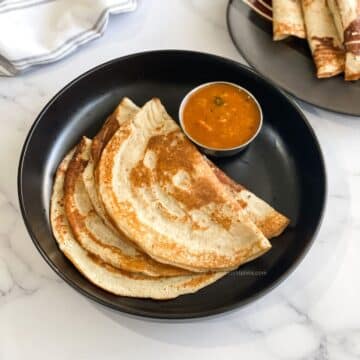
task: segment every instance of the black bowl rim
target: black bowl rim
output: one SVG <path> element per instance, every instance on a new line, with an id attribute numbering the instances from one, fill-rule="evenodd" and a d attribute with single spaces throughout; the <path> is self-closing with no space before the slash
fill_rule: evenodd
<path id="1" fill-rule="evenodd" d="M 230 10 L 232 3 L 237 0 L 229 0 L 227 5 L 226 14 L 226 20 L 228 32 L 230 36 L 232 42 L 234 46 L 241 55 L 250 66 L 254 68 L 257 73 L 265 80 L 269 82 L 273 85 L 282 89 L 295 98 L 305 103 L 310 105 L 315 106 L 323 110 L 353 117 L 359 117 L 360 113 L 348 111 L 343 111 L 339 110 L 334 107 L 330 106 L 325 106 L 322 104 L 317 102 L 316 99 L 313 101 L 307 100 L 302 98 L 301 95 L 295 94 L 292 90 L 285 86 L 278 84 L 276 81 L 269 78 L 255 66 L 242 49 L 237 44 L 235 40 L 234 34 L 230 26 Z"/>
<path id="2" fill-rule="evenodd" d="M 18 196 L 21 213 L 24 222 L 32 241 L 42 257 L 55 273 L 74 289 L 91 300 L 106 307 L 132 315 L 150 318 L 165 319 L 184 319 L 206 317 L 229 311 L 248 304 L 267 294 L 289 276 L 301 262 L 311 247 L 316 237 L 322 222 L 327 200 L 327 179 L 326 168 L 324 159 L 319 142 L 312 127 L 297 104 L 281 89 L 253 69 L 236 61 L 212 54 L 188 50 L 183 50 L 172 49 L 168 50 L 154 50 L 135 53 L 116 58 L 96 66 L 88 70 L 71 81 L 53 96 L 41 111 L 35 120 L 28 133 L 22 148 L 18 168 L 17 184 L 18 190 Z M 269 285 L 257 293 L 244 300 L 235 302 L 210 310 L 182 314 L 166 313 L 161 313 L 150 311 L 136 309 L 122 305 L 117 306 L 101 299 L 85 290 L 66 275 L 53 263 L 41 246 L 34 233 L 31 225 L 27 217 L 27 210 L 23 199 L 24 195 L 22 188 L 23 178 L 23 168 L 26 155 L 33 133 L 50 106 L 76 83 L 91 74 L 118 62 L 129 59 L 154 54 L 154 55 L 185 54 L 199 56 L 212 57 L 213 59 L 235 65 L 246 71 L 251 72 L 253 75 L 270 84 L 272 88 L 286 99 L 295 109 L 303 120 L 311 135 L 319 155 L 320 164 L 323 175 L 323 180 L 324 196 L 321 207 L 318 222 L 310 240 L 304 248 L 302 252 L 298 254 L 288 269 Z"/>

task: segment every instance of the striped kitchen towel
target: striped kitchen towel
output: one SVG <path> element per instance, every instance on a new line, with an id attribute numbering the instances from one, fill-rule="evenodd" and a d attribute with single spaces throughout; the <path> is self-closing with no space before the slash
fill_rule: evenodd
<path id="1" fill-rule="evenodd" d="M 115 14 L 136 10 L 137 0 L 0 0 L 0 75 L 11 76 L 18 74 L 32 67 L 56 61 L 76 50 L 79 46 L 99 37 L 105 31 L 110 14 Z"/>

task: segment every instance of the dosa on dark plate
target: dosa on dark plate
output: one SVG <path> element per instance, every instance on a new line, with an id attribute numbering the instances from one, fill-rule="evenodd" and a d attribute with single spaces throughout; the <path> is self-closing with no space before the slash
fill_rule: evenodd
<path id="1" fill-rule="evenodd" d="M 339 36 L 344 45 L 346 53 L 345 58 L 345 80 L 356 80 L 360 79 L 360 0 L 328 0 L 328 4 L 333 16 Z"/>
<path id="2" fill-rule="evenodd" d="M 88 252 L 78 243 L 73 234 L 66 215 L 64 205 L 64 181 L 65 175 L 74 152 L 72 150 L 64 159 L 59 166 L 56 173 L 51 201 L 50 219 L 55 238 L 61 250 L 64 254 L 83 275 L 91 282 L 97 286 L 113 294 L 132 297 L 151 298 L 160 300 L 171 299 L 184 294 L 193 293 L 223 277 L 227 273 L 221 272 L 208 274 L 168 277 L 151 277 L 127 272 L 117 269 L 102 261 L 98 257 L 93 255 Z"/>
<path id="3" fill-rule="evenodd" d="M 112 221 L 123 233 L 145 252 L 158 261 L 194 271 L 229 270 L 261 255 L 272 247 L 270 243 L 240 207 L 219 181 L 209 165 L 193 144 L 187 139 L 173 119 L 168 114 L 158 99 L 154 99 L 145 104 L 133 119 L 122 124 L 103 150 L 98 167 L 99 174 L 98 184 L 99 194 Z"/>
<path id="4" fill-rule="evenodd" d="M 344 63 L 345 61 L 343 48 L 334 23 L 332 16 L 325 0 L 302 0 L 302 4 L 305 22 L 306 26 L 307 38 L 310 47 L 317 71 L 317 78 L 325 78 L 334 76 L 343 72 L 344 70 Z"/>
<path id="5" fill-rule="evenodd" d="M 301 38 L 306 38 L 306 32 L 303 19 L 301 5 L 301 0 L 272 0 L 273 22 L 273 40 L 282 40 L 289 36 L 293 36 Z"/>

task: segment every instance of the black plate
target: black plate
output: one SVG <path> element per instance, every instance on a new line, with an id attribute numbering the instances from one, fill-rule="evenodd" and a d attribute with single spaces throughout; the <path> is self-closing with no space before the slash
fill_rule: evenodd
<path id="1" fill-rule="evenodd" d="M 115 309 L 139 315 L 167 318 L 184 318 L 202 316 L 218 313 L 252 301 L 262 295 L 293 269 L 311 244 L 321 219 L 325 198 L 325 169 L 319 145 L 309 124 L 296 106 L 280 91 L 251 70 L 230 60 L 211 55 L 185 51 L 156 51 L 132 55 L 114 60 L 89 71 L 72 82 L 53 98 L 37 118 L 25 142 L 19 165 L 18 186 L 21 209 L 28 230 L 36 246 L 44 258 L 57 274 L 78 291 L 96 301 Z M 181 98 L 192 88 L 202 83 L 216 80 L 223 80 L 236 83 L 250 90 L 260 102 L 264 115 L 264 126 L 260 134 L 247 151 L 240 155 L 225 159 L 213 160 L 232 177 L 243 184 L 291 218 L 292 222 L 284 234 L 274 240 L 272 250 L 261 258 L 242 267 L 247 273 L 233 273 L 197 293 L 163 302 L 115 296 L 100 289 L 88 282 L 60 252 L 53 237 L 49 223 L 49 201 L 54 173 L 61 159 L 79 140 L 81 135 L 93 136 L 123 96 L 129 96 L 139 105 L 155 96 L 160 98 L 172 116 L 176 117 Z M 255 277 L 250 271 L 266 272 Z"/>
<path id="2" fill-rule="evenodd" d="M 227 12 L 227 23 L 232 40 L 239 51 L 249 64 L 254 67 L 257 71 L 294 96 L 309 103 L 328 110 L 353 115 L 360 116 L 360 82 L 351 82 L 345 81 L 342 75 L 327 79 L 317 79 L 315 75 L 315 67 L 306 40 L 292 38 L 282 41 L 273 42 L 272 37 L 272 24 L 255 12 L 241 0 L 229 0 Z"/>

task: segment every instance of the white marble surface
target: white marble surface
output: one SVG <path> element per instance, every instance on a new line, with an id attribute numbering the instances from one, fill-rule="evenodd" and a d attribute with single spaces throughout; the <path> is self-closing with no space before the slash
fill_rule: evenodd
<path id="1" fill-rule="evenodd" d="M 289 278 L 269 294 L 245 308 L 212 318 L 172 323 L 141 319 L 110 311 L 87 300 L 58 278 L 43 261 L 28 236 L 19 213 L 16 183 L 18 158 L 24 139 L 36 116 L 51 97 L 68 82 L 89 68 L 115 57 L 148 49 L 173 48 L 206 51 L 242 61 L 231 42 L 226 29 L 225 16 L 226 0 L 142 0 L 137 12 L 111 18 L 106 35 L 63 61 L 12 79 L 0 78 L 0 110 L 2 127 L 0 135 L 0 359 L 104 359 L 135 358 L 157 359 L 161 356 L 177 359 L 192 358 L 223 359 L 360 359 L 360 164 L 360 119 L 330 113 L 304 104 L 300 104 L 313 126 L 322 146 L 326 161 L 329 183 L 329 196 L 324 221 L 314 245 L 302 263 Z"/>

